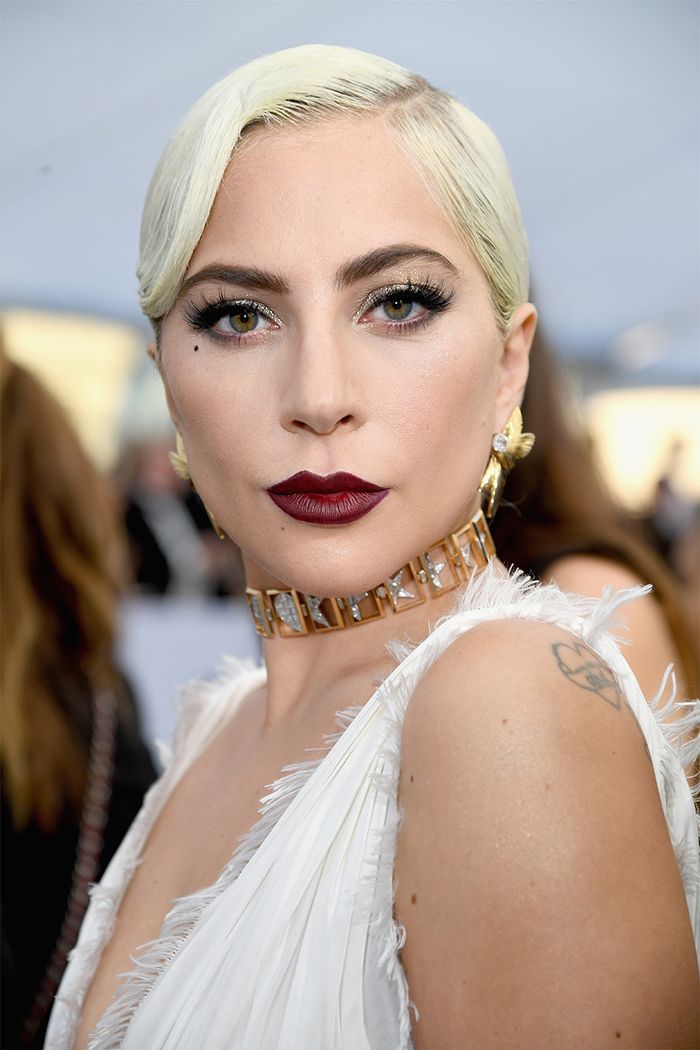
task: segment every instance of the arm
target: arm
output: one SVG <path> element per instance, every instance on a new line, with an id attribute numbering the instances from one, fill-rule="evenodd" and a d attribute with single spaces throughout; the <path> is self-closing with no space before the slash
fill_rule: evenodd
<path id="1" fill-rule="evenodd" d="M 619 618 L 625 629 L 621 637 L 629 641 L 622 651 L 634 672 L 647 699 L 654 697 L 661 683 L 662 677 L 669 663 L 673 663 L 679 682 L 679 697 L 685 697 L 687 693 L 682 683 L 683 669 L 664 613 L 658 601 L 650 594 L 620 609 Z M 598 598 L 606 585 L 616 590 L 639 585 L 643 582 L 627 567 L 610 559 L 589 555 L 575 555 L 556 560 L 544 573 L 545 581 L 554 582 L 563 590 Z"/>
<path id="2" fill-rule="evenodd" d="M 412 1000 L 422 1015 L 414 1030 L 415 1050 L 594 1047 L 695 1047 L 698 1021 L 697 970 L 688 914 L 649 759 L 635 721 L 605 666 L 588 650 L 601 675 L 598 689 L 565 673 L 577 638 L 550 626 L 524 620 L 482 625 L 455 641 L 424 677 L 414 695 L 406 718 L 400 792 L 404 821 L 396 850 L 397 913 L 408 934 L 403 954 Z"/>

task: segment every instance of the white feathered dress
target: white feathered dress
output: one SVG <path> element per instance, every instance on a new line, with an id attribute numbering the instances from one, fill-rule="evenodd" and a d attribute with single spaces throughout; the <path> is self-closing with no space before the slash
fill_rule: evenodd
<path id="1" fill-rule="evenodd" d="M 134 967 L 90 1038 L 90 1050 L 406 1050 L 411 1046 L 408 986 L 399 953 L 405 935 L 393 917 L 393 867 L 398 820 L 397 801 L 402 725 L 408 703 L 423 673 L 454 639 L 484 621 L 522 617 L 559 625 L 588 643 L 613 670 L 646 739 L 671 840 L 679 866 L 697 946 L 700 942 L 700 863 L 695 807 L 682 769 L 691 760 L 690 745 L 682 755 L 676 742 L 698 713 L 698 703 L 687 705 L 687 716 L 664 727 L 653 712 L 605 626 L 621 603 L 643 592 L 639 588 L 595 601 L 571 596 L 517 574 L 506 578 L 491 566 L 471 581 L 456 607 L 414 650 L 394 646 L 399 662 L 365 705 L 338 714 L 340 730 L 321 757 L 286 769 L 262 801 L 260 820 L 243 839 L 214 885 L 174 902 L 158 938 L 138 952 Z M 150 829 L 178 780 L 234 712 L 242 697 L 264 680 L 264 671 L 229 662 L 225 674 L 215 683 L 193 685 L 184 693 L 170 761 L 92 896 L 92 900 L 53 1009 L 45 1045 L 48 1050 L 72 1048 L 81 1005 Z"/>

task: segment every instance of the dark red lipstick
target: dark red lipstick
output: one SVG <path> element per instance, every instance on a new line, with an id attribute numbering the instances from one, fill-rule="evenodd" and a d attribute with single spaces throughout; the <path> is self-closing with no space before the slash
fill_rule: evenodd
<path id="1" fill-rule="evenodd" d="M 333 525 L 348 524 L 362 517 L 375 507 L 387 495 L 389 491 L 346 472 L 337 472 L 324 477 L 305 471 L 301 471 L 268 488 L 270 497 L 280 509 L 294 519 L 314 524 Z"/>

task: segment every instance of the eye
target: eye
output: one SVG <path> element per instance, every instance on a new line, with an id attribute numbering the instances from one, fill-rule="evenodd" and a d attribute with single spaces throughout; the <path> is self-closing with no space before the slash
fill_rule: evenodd
<path id="1" fill-rule="evenodd" d="M 185 317 L 194 332 L 205 332 L 215 340 L 236 342 L 251 337 L 256 337 L 280 326 L 281 322 L 264 304 L 250 300 L 230 300 L 222 294 L 215 301 L 206 301 L 201 304 L 190 304 L 185 310 Z"/>
<path id="2" fill-rule="evenodd" d="M 394 322 L 400 322 L 414 319 L 427 312 L 425 307 L 409 295 L 403 294 L 393 296 L 384 300 L 370 312 L 375 315 L 379 315 L 377 319 L 382 320 L 386 318 Z"/>
<path id="3" fill-rule="evenodd" d="M 377 290 L 362 305 L 356 315 L 356 319 L 361 323 L 397 333 L 418 327 L 449 307 L 454 294 L 443 287 L 429 283 L 421 284 L 407 283 Z"/>
<path id="4" fill-rule="evenodd" d="M 267 326 L 271 323 L 269 319 L 261 315 L 252 304 L 240 304 L 219 318 L 217 322 L 212 325 L 212 329 L 225 335 L 245 335 L 251 333 Z"/>

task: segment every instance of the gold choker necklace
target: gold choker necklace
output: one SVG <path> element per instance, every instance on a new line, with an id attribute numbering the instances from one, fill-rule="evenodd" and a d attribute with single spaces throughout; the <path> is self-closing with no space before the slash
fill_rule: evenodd
<path id="1" fill-rule="evenodd" d="M 388 608 L 397 613 L 424 603 L 428 597 L 438 597 L 470 579 L 474 570 L 485 566 L 496 552 L 484 515 L 480 510 L 466 525 L 434 543 L 429 548 L 407 563 L 381 584 L 363 593 L 344 597 L 317 597 L 292 589 L 245 590 L 257 633 L 264 638 L 284 637 L 299 637 L 313 633 L 322 633 L 360 625 L 384 617 Z"/>

